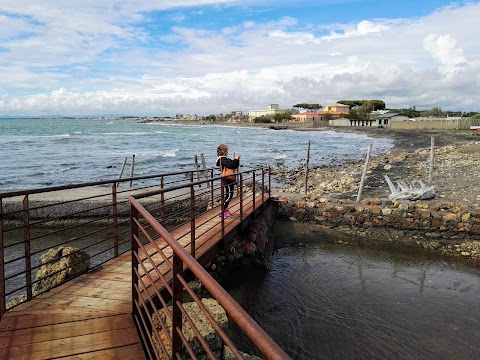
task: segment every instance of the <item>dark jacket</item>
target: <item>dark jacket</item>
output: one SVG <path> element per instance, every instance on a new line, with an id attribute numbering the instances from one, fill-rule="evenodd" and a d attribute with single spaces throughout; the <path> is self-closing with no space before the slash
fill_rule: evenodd
<path id="1" fill-rule="evenodd" d="M 237 169 L 239 166 L 239 160 L 237 159 L 230 159 L 224 156 L 217 158 L 216 166 L 220 167 L 222 169 L 225 167 L 228 168 L 233 169 Z M 220 166 L 220 162 L 221 162 L 221 166 Z"/>

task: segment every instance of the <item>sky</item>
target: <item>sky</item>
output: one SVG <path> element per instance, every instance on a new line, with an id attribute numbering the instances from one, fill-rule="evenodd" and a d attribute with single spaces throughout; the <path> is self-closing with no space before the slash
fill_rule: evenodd
<path id="1" fill-rule="evenodd" d="M 0 116 L 85 116 L 100 115 L 173 116 L 179 113 L 204 115 L 263 109 L 274 103 L 285 109 L 299 103 L 335 104 L 339 100 L 383 99 L 387 108 L 407 108 L 415 106 L 417 110 L 439 107 L 446 111 L 480 111 L 480 1 L 402 0 L 135 0 L 0 0 Z"/>

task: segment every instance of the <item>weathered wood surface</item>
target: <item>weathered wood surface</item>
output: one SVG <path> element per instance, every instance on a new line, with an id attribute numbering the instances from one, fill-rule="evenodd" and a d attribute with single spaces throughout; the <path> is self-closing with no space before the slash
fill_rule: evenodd
<path id="1" fill-rule="evenodd" d="M 398 181 L 396 187 L 388 176 L 389 175 L 384 175 L 391 192 L 389 199 L 393 201 L 402 200 L 419 200 L 430 199 L 435 197 L 435 191 L 434 186 L 427 186 L 421 181 L 415 181 L 411 183 L 404 180 Z"/>
<path id="2" fill-rule="evenodd" d="M 146 359 L 131 314 L 132 310 L 131 287 L 131 256 L 128 252 L 104 264 L 99 267 L 37 297 L 33 300 L 20 305 L 6 314 L 0 323 L 0 359 L 15 359 L 36 360 L 58 358 L 91 359 Z M 203 223 L 196 231 L 196 258 L 199 258 L 222 238 L 221 229 L 221 219 L 216 216 L 219 211 L 217 207 L 196 219 L 197 224 Z M 238 197 L 231 201 L 230 209 L 235 214 L 230 218 L 225 220 L 225 234 L 233 230 L 240 222 Z M 190 252 L 190 223 L 175 230 L 171 234 Z M 253 213 L 253 203 L 244 206 L 244 218 Z M 261 197 L 256 198 L 256 208 L 263 203 Z M 164 265 L 160 265 L 162 273 L 170 271 Z M 154 251 L 148 247 L 149 252 Z"/>

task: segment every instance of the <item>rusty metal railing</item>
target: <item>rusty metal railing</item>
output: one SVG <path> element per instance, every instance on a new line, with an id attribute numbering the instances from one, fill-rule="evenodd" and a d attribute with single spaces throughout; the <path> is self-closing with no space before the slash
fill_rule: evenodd
<path id="1" fill-rule="evenodd" d="M 41 262 L 40 257 L 49 249 L 62 247 L 72 247 L 88 254 L 90 270 L 130 249 L 130 207 L 127 196 L 137 193 L 191 182 L 197 170 L 186 171 L 68 185 L 16 191 L 0 192 L 0 320 L 5 312 L 21 303 L 29 300 L 47 290 L 41 285 L 60 272 L 45 275 L 40 272 Z M 177 199 L 169 199 L 163 195 L 162 202 L 167 205 Z M 206 169 L 208 176 L 213 177 L 214 169 Z M 168 208 L 164 208 L 165 216 L 169 216 Z"/>
<path id="2" fill-rule="evenodd" d="M 210 275 L 195 258 L 202 259 L 208 252 L 204 236 L 223 239 L 226 229 L 231 229 L 234 219 L 242 221 L 260 207 L 269 197 L 270 173 L 265 168 L 238 173 L 237 178 L 237 204 L 231 208 L 235 218 L 231 220 L 217 215 L 220 210 L 223 215 L 222 201 L 224 185 L 222 177 L 217 177 L 184 185 L 130 196 L 131 209 L 132 257 L 132 291 L 134 320 L 149 358 L 153 359 L 208 358 L 212 359 L 221 358 L 228 352 L 237 359 L 244 359 L 244 355 L 237 348 L 225 331 L 225 320 L 228 315 L 247 336 L 264 357 L 268 359 L 290 359 L 287 355 L 265 332 L 231 297 Z M 148 209 L 149 202 L 144 206 L 144 201 L 168 192 L 176 191 L 181 188 L 187 188 L 190 195 L 184 207 L 185 211 L 177 211 L 176 216 L 185 216 L 179 223 L 167 230 L 168 219 L 162 217 L 162 205 Z M 203 296 L 193 290 L 192 279 L 201 283 Z M 219 305 L 222 310 L 212 310 L 206 305 Z M 202 244 L 195 243 L 199 238 L 203 238 Z M 185 302 L 187 295 L 192 301 Z"/>

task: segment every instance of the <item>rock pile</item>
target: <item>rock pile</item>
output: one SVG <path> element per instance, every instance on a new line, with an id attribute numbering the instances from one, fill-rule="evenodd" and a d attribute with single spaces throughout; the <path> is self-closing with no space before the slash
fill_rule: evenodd
<path id="1" fill-rule="evenodd" d="M 205 314 L 195 302 L 190 302 L 182 305 L 184 309 L 199 332 L 217 358 L 230 360 L 235 358 L 231 350 L 226 346 L 207 318 Z M 154 328 L 152 335 L 152 340 L 156 347 L 161 359 L 170 359 L 172 350 L 170 338 L 167 334 L 172 334 L 172 322 L 165 309 L 153 315 L 152 319 Z M 209 358 L 191 326 L 184 316 L 182 316 L 182 325 L 183 333 L 188 344 L 198 359 L 207 359 Z M 200 301 L 223 331 L 228 328 L 228 320 L 226 312 L 215 299 L 208 298 L 204 298 Z M 181 359 L 190 359 L 188 352 L 184 348 Z M 260 360 L 255 356 L 242 354 L 245 359 Z M 172 313 L 172 308 L 170 305 L 167 312 Z M 166 327 L 161 327 L 163 323 Z"/>
<path id="2" fill-rule="evenodd" d="M 60 246 L 56 249 L 50 249 L 40 257 L 40 266 L 37 271 L 36 278 L 33 288 L 34 293 L 44 292 L 81 274 L 88 272 L 90 265 L 90 256 L 85 252 L 77 248 Z"/>

